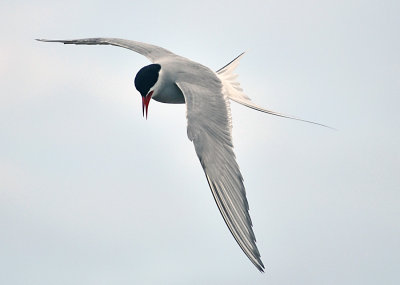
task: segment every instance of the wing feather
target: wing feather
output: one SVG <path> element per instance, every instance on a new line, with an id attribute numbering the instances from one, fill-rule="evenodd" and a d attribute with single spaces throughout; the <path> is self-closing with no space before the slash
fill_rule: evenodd
<path id="1" fill-rule="evenodd" d="M 47 42 L 58 42 L 66 44 L 87 45 L 111 45 L 126 48 L 136 52 L 146 57 L 153 62 L 163 57 L 176 55 L 175 54 L 164 48 L 150 44 L 135 41 L 116 38 L 83 38 L 85 39 L 61 40 L 57 40 L 37 39 L 38 41 Z"/>
<path id="2" fill-rule="evenodd" d="M 263 272 L 264 266 L 260 258 L 260 254 L 255 243 L 256 241 L 252 226 L 246 194 L 242 176 L 233 151 L 231 132 L 231 121 L 229 101 L 222 93 L 222 85 L 220 81 L 212 72 L 201 75 L 206 76 L 208 85 L 204 86 L 193 80 L 181 80 L 176 83 L 184 95 L 187 106 L 188 134 L 189 139 L 194 143 L 195 149 L 205 173 L 210 188 L 216 203 L 226 224 L 237 242 L 243 251 L 256 267 Z"/>

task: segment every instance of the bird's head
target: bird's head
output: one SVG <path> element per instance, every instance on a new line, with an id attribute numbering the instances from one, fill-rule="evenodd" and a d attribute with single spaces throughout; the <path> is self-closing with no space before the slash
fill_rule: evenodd
<path id="1" fill-rule="evenodd" d="M 146 112 L 146 120 L 147 118 L 148 106 L 152 96 L 155 91 L 156 84 L 158 80 L 161 67 L 159 64 L 151 64 L 140 69 L 136 76 L 134 81 L 136 89 L 139 91 L 142 97 L 142 107 L 143 117 Z"/>

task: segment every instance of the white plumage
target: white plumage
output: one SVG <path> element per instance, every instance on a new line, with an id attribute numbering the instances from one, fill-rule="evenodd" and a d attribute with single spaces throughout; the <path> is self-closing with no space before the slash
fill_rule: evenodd
<path id="1" fill-rule="evenodd" d="M 230 99 L 251 108 L 270 114 L 301 120 L 261 108 L 253 103 L 245 94 L 237 81 L 237 76 L 234 72 L 243 53 L 228 64 L 216 72 L 200 64 L 175 54 L 161 47 L 134 41 L 112 38 L 87 38 L 89 39 L 65 40 L 38 40 L 48 42 L 60 42 L 66 44 L 99 45 L 114 45 L 132 50 L 145 56 L 154 63 L 161 66 L 157 81 L 151 89 L 150 97 L 158 101 L 166 103 L 186 103 L 187 111 L 187 129 L 188 137 L 193 143 L 216 203 L 231 233 L 241 248 L 258 270 L 263 271 L 264 267 L 255 242 L 255 237 L 252 227 L 243 179 L 234 155 L 231 133 L 232 126 L 231 124 Z"/>

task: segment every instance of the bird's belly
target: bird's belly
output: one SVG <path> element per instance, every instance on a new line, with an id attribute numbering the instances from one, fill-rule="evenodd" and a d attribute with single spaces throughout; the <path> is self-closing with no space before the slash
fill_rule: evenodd
<path id="1" fill-rule="evenodd" d="M 181 91 L 176 84 L 172 84 L 168 86 L 163 87 L 161 92 L 158 93 L 153 95 L 152 98 L 153 99 L 159 102 L 166 103 L 177 104 L 181 104 L 185 103 L 185 99 Z"/>

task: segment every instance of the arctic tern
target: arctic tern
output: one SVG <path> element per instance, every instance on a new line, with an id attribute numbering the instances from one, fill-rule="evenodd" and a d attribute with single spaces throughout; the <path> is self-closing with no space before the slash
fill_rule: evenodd
<path id="1" fill-rule="evenodd" d="M 231 131 L 232 127 L 231 122 L 230 100 L 259 111 L 274 115 L 307 122 L 328 127 L 321 124 L 285 115 L 272 111 L 264 109 L 256 105 L 244 93 L 237 80 L 237 76 L 234 72 L 243 53 L 222 68 L 215 72 L 203 65 L 173 53 L 167 49 L 146 43 L 116 38 L 85 38 L 87 39 L 64 40 L 56 40 L 36 39 L 43 42 L 58 42 L 66 44 L 87 45 L 111 45 L 129 49 L 146 57 L 153 63 L 139 70 L 135 78 L 135 86 L 142 96 L 142 113 L 147 116 L 150 99 L 165 103 L 181 104 L 186 103 L 187 113 L 187 136 L 193 143 L 215 201 L 225 222 L 236 241 L 246 255 L 259 271 L 263 272 L 265 268 L 261 260 L 252 226 L 246 194 L 242 176 L 233 151 Z"/>

